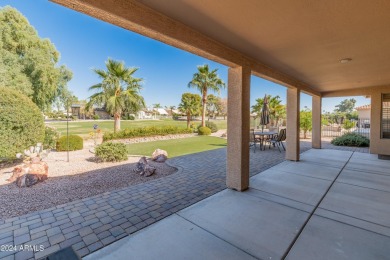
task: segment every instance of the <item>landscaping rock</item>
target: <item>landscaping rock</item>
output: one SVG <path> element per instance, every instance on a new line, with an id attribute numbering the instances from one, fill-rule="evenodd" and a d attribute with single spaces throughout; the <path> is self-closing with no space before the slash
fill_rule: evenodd
<path id="1" fill-rule="evenodd" d="M 168 153 L 165 150 L 157 149 L 153 152 L 152 156 L 152 160 L 158 162 L 164 162 L 166 161 L 168 157 Z"/>
<path id="2" fill-rule="evenodd" d="M 149 165 L 146 159 L 146 157 L 142 157 L 137 164 L 135 169 L 133 170 L 136 172 L 140 174 L 140 175 L 144 175 L 147 177 L 148 177 L 154 174 L 156 170 L 156 168 L 152 166 Z"/>
<path id="3" fill-rule="evenodd" d="M 37 160 L 32 160 L 32 162 L 28 164 L 25 164 L 21 166 L 17 167 L 14 168 L 13 173 L 11 177 L 8 181 L 13 182 L 15 181 L 17 186 L 20 187 L 29 187 L 34 185 L 47 179 L 48 177 L 48 167 L 47 163 Z"/>

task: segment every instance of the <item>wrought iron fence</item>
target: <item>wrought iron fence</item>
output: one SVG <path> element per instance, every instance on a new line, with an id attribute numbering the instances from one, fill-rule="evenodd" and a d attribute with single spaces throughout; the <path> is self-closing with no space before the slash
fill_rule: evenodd
<path id="1" fill-rule="evenodd" d="M 322 128 L 322 136 L 325 137 L 337 137 L 342 135 L 346 133 L 356 133 L 365 137 L 370 138 L 370 119 L 360 118 L 357 120 L 346 120 L 343 122 L 338 124 L 334 123 L 334 124 L 323 125 Z"/>

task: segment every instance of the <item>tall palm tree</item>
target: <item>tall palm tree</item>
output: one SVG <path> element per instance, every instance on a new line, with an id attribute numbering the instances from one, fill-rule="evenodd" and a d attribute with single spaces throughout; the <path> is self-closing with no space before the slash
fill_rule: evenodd
<path id="1" fill-rule="evenodd" d="M 103 105 L 108 113 L 114 115 L 114 131 L 120 130 L 120 121 L 122 113 L 127 110 L 136 112 L 146 106 L 143 98 L 139 93 L 141 86 L 142 79 L 133 77 L 133 75 L 139 68 L 126 68 L 124 62 L 122 62 L 109 59 L 105 62 L 107 70 L 93 69 L 93 70 L 102 80 L 102 82 L 90 87 L 89 90 L 99 91 L 92 95 L 88 104 L 88 108 L 94 104 L 98 104 Z"/>
<path id="2" fill-rule="evenodd" d="M 217 69 L 210 71 L 208 64 L 201 66 L 197 67 L 198 71 L 194 74 L 192 80 L 188 84 L 188 88 L 195 88 L 199 90 L 202 96 L 202 125 L 204 128 L 205 124 L 206 108 L 208 91 L 211 90 L 219 94 L 221 89 L 225 88 L 225 83 L 219 77 L 217 73 Z"/>

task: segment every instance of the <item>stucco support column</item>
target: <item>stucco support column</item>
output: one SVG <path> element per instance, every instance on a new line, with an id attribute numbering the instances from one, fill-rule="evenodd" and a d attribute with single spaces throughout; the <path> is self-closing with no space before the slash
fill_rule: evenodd
<path id="1" fill-rule="evenodd" d="M 299 161 L 300 149 L 300 90 L 293 88 L 288 88 L 287 91 L 287 128 L 286 151 L 286 160 Z"/>
<path id="2" fill-rule="evenodd" d="M 228 135 L 227 144 L 227 177 L 226 184 L 228 188 L 240 191 L 246 190 L 249 186 L 249 149 L 250 117 L 250 84 L 251 70 L 246 67 L 228 68 L 228 100 L 227 137 Z"/>
<path id="3" fill-rule="evenodd" d="M 322 98 L 319 96 L 312 96 L 312 148 L 319 149 L 321 149 L 321 120 L 322 102 Z"/>

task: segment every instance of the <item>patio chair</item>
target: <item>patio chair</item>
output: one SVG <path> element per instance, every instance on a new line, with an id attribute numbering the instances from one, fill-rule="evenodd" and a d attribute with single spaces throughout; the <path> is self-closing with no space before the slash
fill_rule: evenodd
<path id="1" fill-rule="evenodd" d="M 256 144 L 259 143 L 260 145 L 260 151 L 261 149 L 262 143 L 262 139 L 260 137 L 256 136 L 255 131 L 255 129 L 251 129 L 250 132 L 250 139 L 251 145 L 249 145 L 254 147 L 254 154 L 256 150 Z"/>
<path id="2" fill-rule="evenodd" d="M 280 147 L 281 146 L 283 147 L 284 151 L 286 150 L 283 143 L 286 139 L 286 129 L 281 129 L 279 133 L 275 136 L 271 138 L 266 140 L 267 143 L 269 143 L 269 149 L 271 148 L 271 144 L 278 147 L 279 152 L 281 152 Z"/>

